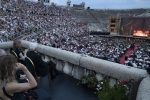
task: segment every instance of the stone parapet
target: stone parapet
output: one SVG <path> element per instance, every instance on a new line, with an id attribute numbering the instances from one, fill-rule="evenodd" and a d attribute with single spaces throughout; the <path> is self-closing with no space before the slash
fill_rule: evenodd
<path id="1" fill-rule="evenodd" d="M 38 47 L 38 52 L 49 56 L 54 58 L 57 59 L 57 62 L 62 61 L 64 61 L 64 66 L 65 70 L 67 70 L 71 71 L 66 73 L 70 73 L 75 70 L 74 69 L 75 67 L 73 66 L 77 66 L 90 70 L 94 70 L 98 73 L 100 74 L 104 74 L 110 76 L 114 78 L 123 80 L 128 81 L 132 79 L 136 81 L 144 78 L 148 76 L 146 70 L 139 69 L 123 65 L 112 62 L 107 61 L 91 57 L 78 54 L 74 53 L 59 49 L 50 47 L 43 45 L 39 44 Z M 30 47 L 28 46 L 30 42 L 29 42 L 22 40 L 22 46 L 26 48 Z M 71 68 L 67 67 L 70 66 L 71 66 Z M 81 74 L 85 75 L 84 73 Z M 65 64 L 68 63 L 70 64 Z M 60 69 L 62 69 L 61 67 Z M 63 70 L 64 72 L 64 69 Z"/>
<path id="2" fill-rule="evenodd" d="M 139 86 L 137 95 L 136 100 L 150 100 L 150 77 L 146 77 L 148 78 L 144 78 L 141 82 Z"/>
<path id="3" fill-rule="evenodd" d="M 13 46 L 13 42 L 2 42 L 4 43 L 0 43 L 0 48 L 3 49 L 9 49 Z"/>

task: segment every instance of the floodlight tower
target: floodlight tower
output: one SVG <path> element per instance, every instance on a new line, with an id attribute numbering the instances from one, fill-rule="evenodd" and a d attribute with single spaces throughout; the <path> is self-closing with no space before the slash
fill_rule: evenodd
<path id="1" fill-rule="evenodd" d="M 70 9 L 71 1 L 69 0 L 67 2 L 67 9 L 69 10 Z"/>
<path id="2" fill-rule="evenodd" d="M 0 0 L 0 8 L 2 8 L 2 4 L 1 6 L 2 1 Z"/>
<path id="3" fill-rule="evenodd" d="M 85 6 L 85 2 L 82 2 L 81 4 L 84 10 Z"/>

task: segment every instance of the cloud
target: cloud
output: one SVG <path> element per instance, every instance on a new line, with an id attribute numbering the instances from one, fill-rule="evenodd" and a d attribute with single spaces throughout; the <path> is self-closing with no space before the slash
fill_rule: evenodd
<path id="1" fill-rule="evenodd" d="M 53 2 L 57 4 L 66 4 L 67 1 L 65 0 L 50 0 L 50 2 Z"/>
<path id="2" fill-rule="evenodd" d="M 59 0 L 52 0 L 49 2 L 59 3 Z"/>
<path id="3" fill-rule="evenodd" d="M 140 2 L 142 0 L 133 0 L 136 2 Z"/>

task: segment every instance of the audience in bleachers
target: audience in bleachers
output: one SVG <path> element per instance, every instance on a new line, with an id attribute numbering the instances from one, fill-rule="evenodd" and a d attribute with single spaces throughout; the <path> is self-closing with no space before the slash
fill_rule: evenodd
<path id="1" fill-rule="evenodd" d="M 150 63 L 150 58 L 149 45 L 150 47 L 149 42 L 143 41 L 141 42 L 139 42 L 138 46 L 136 48 L 129 58 L 128 57 L 127 61 L 132 64 L 130 65 L 137 68 L 146 69 L 149 67 Z"/>
<path id="2" fill-rule="evenodd" d="M 1 10 L 0 19 L 0 30 L 1 28 L 0 36 L 3 37 L 7 37 L 5 38 L 1 38 L 1 42 L 9 41 L 13 38 L 20 36 L 25 36 L 24 39 L 28 41 L 41 43 L 42 44 L 53 47 L 77 53 L 102 59 L 119 63 L 120 58 L 121 58 L 131 46 L 132 50 L 135 47 L 133 47 L 135 43 L 139 42 L 137 47 L 132 55 L 125 59 L 125 64 L 129 63 L 130 66 L 133 66 L 139 68 L 143 68 L 147 67 L 150 60 L 149 59 L 149 54 L 143 54 L 139 52 L 142 52 L 142 48 L 148 52 L 148 48 L 146 47 L 150 46 L 149 44 L 147 44 L 148 46 L 142 47 L 143 43 L 141 42 L 146 42 L 137 39 L 133 39 L 116 37 L 107 38 L 103 37 L 99 37 L 89 36 L 89 32 L 88 32 L 86 24 L 76 22 L 76 19 L 68 12 L 62 8 L 58 6 L 45 6 L 39 3 L 23 1 L 21 2 L 13 2 L 9 1 L 11 2 L 4 2 L 2 6 L 4 8 Z M 146 61 L 146 63 L 141 61 Z"/>

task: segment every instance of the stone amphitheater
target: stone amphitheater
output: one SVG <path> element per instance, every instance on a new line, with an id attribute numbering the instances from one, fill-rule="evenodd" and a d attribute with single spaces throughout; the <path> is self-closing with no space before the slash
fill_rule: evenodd
<path id="1" fill-rule="evenodd" d="M 101 77 L 101 74 L 109 75 L 112 76 L 111 82 L 117 82 L 112 78 L 122 79 L 126 81 L 128 81 L 132 79 L 137 80 L 142 80 L 141 84 L 136 86 L 137 90 L 139 88 L 138 94 L 136 100 L 149 100 L 150 87 L 149 83 L 150 83 L 149 75 L 147 74 L 146 70 L 137 69 L 118 64 L 111 62 L 105 61 L 98 59 L 70 52 L 49 47 L 49 46 L 42 45 L 42 44 L 38 46 L 38 52 L 45 57 L 42 58 L 51 57 L 53 57 L 59 70 L 78 79 L 79 79 L 81 75 L 90 73 L 92 69 L 93 70 L 97 71 L 97 76 Z M 77 19 L 77 22 L 79 22 L 87 24 L 89 31 L 96 30 L 101 31 L 106 31 L 108 30 L 109 20 L 110 17 L 150 17 L 150 9 L 141 9 L 115 10 L 103 9 L 99 10 L 93 9 L 88 9 L 78 10 L 71 8 L 72 9 L 68 10 L 71 14 L 73 16 Z M 2 48 L 9 52 L 9 50 L 12 46 L 12 42 L 5 42 L 0 44 L 0 48 Z M 28 48 L 30 43 L 26 41 L 22 40 L 22 45 L 24 48 Z M 18 37 L 17 39 L 22 39 Z M 3 36 L 0 38 L 4 38 Z M 129 100 L 133 100 L 135 99 L 131 99 Z M 76 100 L 80 100 L 79 99 L 76 99 Z M 83 100 L 84 99 L 80 99 L 81 100 Z M 63 9 L 66 10 L 68 9 Z"/>
<path id="2" fill-rule="evenodd" d="M 92 9 L 76 10 L 72 8 L 72 9 L 69 10 L 70 13 L 76 18 L 77 18 L 77 20 L 78 22 L 87 23 L 89 24 L 89 28 L 91 28 L 88 30 L 101 30 L 106 31 L 108 30 L 109 18 L 112 17 L 121 17 L 119 18 L 124 17 L 150 17 L 150 9 L 128 9 L 116 10 L 110 9 L 112 10 L 108 9 L 98 9 L 100 10 Z"/>

